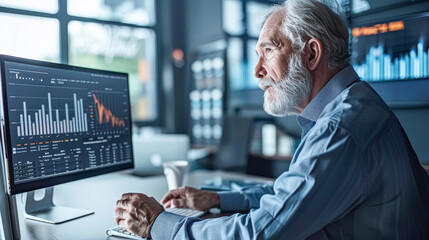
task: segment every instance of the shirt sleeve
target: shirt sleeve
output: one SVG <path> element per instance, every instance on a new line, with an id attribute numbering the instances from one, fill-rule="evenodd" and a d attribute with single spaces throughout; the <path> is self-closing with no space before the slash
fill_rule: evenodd
<path id="1" fill-rule="evenodd" d="M 241 212 L 248 211 L 253 208 L 259 208 L 260 199 L 263 195 L 268 194 L 274 194 L 273 186 L 268 185 L 255 185 L 257 186 L 248 187 L 244 188 L 239 191 L 232 191 L 228 192 L 228 191 L 218 193 L 220 200 L 220 208 L 222 212 L 234 211 Z"/>
<path id="2" fill-rule="evenodd" d="M 231 191 L 219 192 L 220 202 L 220 207 L 221 211 L 234 211 L 241 212 L 248 211 L 252 208 L 258 208 L 259 206 L 260 198 L 265 194 L 272 194 L 274 193 L 272 185 L 261 184 L 250 187 L 246 187 L 238 191 Z M 182 221 L 186 217 L 175 214 L 167 212 L 163 212 L 158 216 L 153 225 L 151 231 L 151 235 L 153 239 L 169 239 L 172 234 L 174 229 L 167 226 L 174 226 L 178 222 Z M 198 220 L 198 218 L 187 219 L 188 222 Z"/>
<path id="3" fill-rule="evenodd" d="M 303 141 L 297 150 L 298 154 L 287 172 L 283 173 L 275 182 L 273 188 L 273 194 L 265 194 L 260 199 L 259 208 L 254 208 L 247 214 L 235 214 L 231 216 L 204 220 L 196 218 L 182 218 L 171 227 L 170 239 L 305 239 L 310 236 L 318 234 L 322 231 L 323 227 L 338 220 L 346 215 L 364 199 L 367 184 L 362 172 L 364 161 L 363 152 L 348 132 L 332 123 L 327 123 L 323 126 L 316 125 Z"/>
<path id="4" fill-rule="evenodd" d="M 173 226 L 177 223 L 182 221 L 182 220 L 186 217 L 172 213 L 166 212 L 163 212 L 156 218 L 151 230 L 151 238 L 154 239 L 170 239 L 172 234 L 172 228 L 169 226 Z"/>

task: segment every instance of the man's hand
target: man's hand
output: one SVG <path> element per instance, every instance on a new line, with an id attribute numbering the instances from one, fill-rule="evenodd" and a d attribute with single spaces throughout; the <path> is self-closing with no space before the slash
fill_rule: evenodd
<path id="1" fill-rule="evenodd" d="M 115 209 L 115 219 L 118 225 L 122 228 L 130 232 L 143 237 L 150 238 L 150 231 L 153 224 L 158 215 L 164 211 L 163 206 L 156 201 L 153 197 L 149 197 L 143 194 L 135 193 L 127 193 L 123 194 L 121 199 L 117 201 Z"/>
<path id="2" fill-rule="evenodd" d="M 188 208 L 206 211 L 214 207 L 219 207 L 220 205 L 219 195 L 217 193 L 206 191 L 200 190 L 190 187 L 182 187 L 177 189 L 169 191 L 164 197 L 161 202 L 167 208 L 171 206 L 172 204 L 176 207 L 181 208 Z"/>

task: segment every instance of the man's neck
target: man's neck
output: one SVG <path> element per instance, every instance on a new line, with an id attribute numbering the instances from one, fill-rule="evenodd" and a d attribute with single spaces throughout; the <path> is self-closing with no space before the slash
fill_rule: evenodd
<path id="1" fill-rule="evenodd" d="M 342 68 L 338 68 L 330 70 L 329 71 L 326 67 L 326 70 L 316 71 L 314 72 L 314 76 L 312 73 L 313 79 L 313 88 L 310 95 L 310 99 L 307 101 L 309 102 L 318 94 L 333 77 L 339 72 L 345 68 L 346 67 L 340 67 Z"/>
<path id="2" fill-rule="evenodd" d="M 313 80 L 313 87 L 309 98 L 294 109 L 294 114 L 295 114 L 299 115 L 305 108 L 313 99 L 325 86 L 337 73 L 344 69 L 347 65 L 345 66 L 330 70 L 328 70 L 327 66 L 324 68 L 318 68 L 314 71 L 310 72 Z"/>

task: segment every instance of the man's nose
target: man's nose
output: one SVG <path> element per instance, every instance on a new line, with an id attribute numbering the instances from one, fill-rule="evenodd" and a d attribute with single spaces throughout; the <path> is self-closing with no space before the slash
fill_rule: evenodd
<path id="1" fill-rule="evenodd" d="M 254 70 L 254 75 L 255 77 L 260 79 L 265 77 L 267 73 L 266 70 L 263 65 L 262 62 L 261 58 L 259 58 Z"/>

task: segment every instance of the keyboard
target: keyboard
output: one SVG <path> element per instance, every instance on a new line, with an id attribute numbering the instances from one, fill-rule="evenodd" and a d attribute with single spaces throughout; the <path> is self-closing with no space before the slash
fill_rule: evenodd
<path id="1" fill-rule="evenodd" d="M 125 230 L 124 230 L 119 226 L 115 226 L 115 227 L 108 229 L 106 232 L 107 235 L 112 236 L 125 237 L 123 238 L 142 240 L 147 238 L 140 237 Z M 198 217 L 202 216 L 205 212 L 203 211 L 185 208 L 167 208 L 165 209 L 167 212 L 174 213 L 180 215 L 182 215 L 188 217 Z"/>

